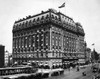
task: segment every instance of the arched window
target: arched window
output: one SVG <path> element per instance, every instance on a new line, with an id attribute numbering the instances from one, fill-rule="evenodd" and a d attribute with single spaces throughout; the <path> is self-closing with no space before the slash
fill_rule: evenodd
<path id="1" fill-rule="evenodd" d="M 33 19 L 33 22 L 35 22 L 35 19 Z"/>
<path id="2" fill-rule="evenodd" d="M 44 16 L 42 16 L 41 20 L 45 19 L 44 18 Z"/>
<path id="3" fill-rule="evenodd" d="M 54 18 L 54 15 L 52 15 L 52 18 Z"/>
<path id="4" fill-rule="evenodd" d="M 25 26 L 26 27 L 28 27 L 28 21 L 26 21 Z"/>
<path id="5" fill-rule="evenodd" d="M 18 24 L 17 29 L 21 28 L 20 27 L 20 24 Z"/>
<path id="6" fill-rule="evenodd" d="M 39 21 L 39 17 L 38 16 L 37 21 Z"/>
<path id="7" fill-rule="evenodd" d="M 19 28 L 23 27 L 22 26 L 21 22 L 19 25 Z"/>
<path id="8" fill-rule="evenodd" d="M 14 25 L 13 28 L 14 30 L 16 27 L 16 25 Z"/>
<path id="9" fill-rule="evenodd" d="M 46 19 L 50 16 L 47 14 L 46 17 Z"/>
<path id="10" fill-rule="evenodd" d="M 28 22 L 31 23 L 31 20 Z"/>
<path id="11" fill-rule="evenodd" d="M 18 24 L 17 23 L 16 28 L 18 28 Z"/>
<path id="12" fill-rule="evenodd" d="M 25 24 L 25 23 L 23 21 L 22 26 L 23 28 Z"/>
<path id="13" fill-rule="evenodd" d="M 57 20 L 57 16 L 55 16 L 56 21 Z"/>
<path id="14" fill-rule="evenodd" d="M 30 20 L 29 22 L 29 26 L 31 26 L 32 25 L 32 21 Z"/>

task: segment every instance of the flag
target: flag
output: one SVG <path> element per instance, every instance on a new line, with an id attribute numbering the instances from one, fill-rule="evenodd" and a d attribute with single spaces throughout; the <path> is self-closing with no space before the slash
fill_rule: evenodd
<path id="1" fill-rule="evenodd" d="M 60 6 L 57 8 L 61 8 L 65 7 L 65 2 Z"/>
<path id="2" fill-rule="evenodd" d="M 96 45 L 94 43 L 91 45 Z"/>

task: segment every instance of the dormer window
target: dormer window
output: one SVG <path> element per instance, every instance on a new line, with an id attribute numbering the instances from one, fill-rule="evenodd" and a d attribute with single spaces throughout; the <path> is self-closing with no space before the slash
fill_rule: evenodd
<path id="1" fill-rule="evenodd" d="M 39 17 L 38 16 L 37 21 L 39 21 Z"/>
<path id="2" fill-rule="evenodd" d="M 16 27 L 16 25 L 14 25 L 13 28 L 14 30 Z"/>
<path id="3" fill-rule="evenodd" d="M 44 16 L 42 16 L 41 20 L 45 19 L 44 18 Z"/>
<path id="4" fill-rule="evenodd" d="M 33 22 L 35 22 L 35 19 L 33 19 Z"/>
<path id="5" fill-rule="evenodd" d="M 31 20 L 28 22 L 31 23 Z"/>
<path id="6" fill-rule="evenodd" d="M 20 22 L 19 26 L 21 27 L 22 25 Z"/>
<path id="7" fill-rule="evenodd" d="M 22 27 L 24 27 L 24 21 L 22 24 Z"/>
<path id="8" fill-rule="evenodd" d="M 54 18 L 54 15 L 52 15 L 52 18 Z"/>
<path id="9" fill-rule="evenodd" d="M 27 27 L 28 26 L 28 22 L 27 20 L 25 26 Z"/>
<path id="10" fill-rule="evenodd" d="M 30 27 L 32 23 L 30 19 L 29 23 Z"/>
<path id="11" fill-rule="evenodd" d="M 57 16 L 55 16 L 56 21 L 57 20 Z"/>
<path id="12" fill-rule="evenodd" d="M 16 28 L 18 28 L 18 24 L 17 23 Z"/>
<path id="13" fill-rule="evenodd" d="M 46 17 L 46 20 L 49 16 L 48 14 Z"/>

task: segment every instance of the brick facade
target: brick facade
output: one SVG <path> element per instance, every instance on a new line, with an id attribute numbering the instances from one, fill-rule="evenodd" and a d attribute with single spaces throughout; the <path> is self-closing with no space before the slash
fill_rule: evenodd
<path id="1" fill-rule="evenodd" d="M 0 46 L 0 68 L 4 67 L 5 57 L 4 58 L 5 54 L 5 46 L 1 45 Z"/>

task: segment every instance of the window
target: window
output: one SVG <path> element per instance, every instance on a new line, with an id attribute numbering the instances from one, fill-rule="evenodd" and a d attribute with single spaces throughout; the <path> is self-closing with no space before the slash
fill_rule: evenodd
<path id="1" fill-rule="evenodd" d="M 45 19 L 44 18 L 44 16 L 42 16 L 41 20 Z"/>
<path id="2" fill-rule="evenodd" d="M 33 22 L 35 22 L 35 19 L 33 19 Z"/>
<path id="3" fill-rule="evenodd" d="M 39 17 L 38 16 L 37 21 L 39 21 Z"/>
<path id="4" fill-rule="evenodd" d="M 54 38 L 54 36 L 51 37 Z"/>
<path id="5" fill-rule="evenodd" d="M 56 21 L 57 20 L 57 16 L 55 16 Z"/>
<path id="6" fill-rule="evenodd" d="M 21 22 L 19 25 L 19 28 L 23 27 L 22 26 Z"/>
<path id="7" fill-rule="evenodd" d="M 52 45 L 54 45 L 54 40 L 52 40 Z"/>
<path id="8" fill-rule="evenodd" d="M 52 18 L 54 18 L 54 15 L 52 15 Z"/>
<path id="9" fill-rule="evenodd" d="M 48 14 L 46 17 L 46 20 L 49 16 Z"/>
<path id="10" fill-rule="evenodd" d="M 58 41 L 56 41 L 56 46 L 58 46 Z"/>
<path id="11" fill-rule="evenodd" d="M 28 26 L 28 22 L 27 20 L 25 26 L 27 27 Z"/>
<path id="12" fill-rule="evenodd" d="M 30 27 L 32 23 L 30 19 L 29 23 Z"/>

